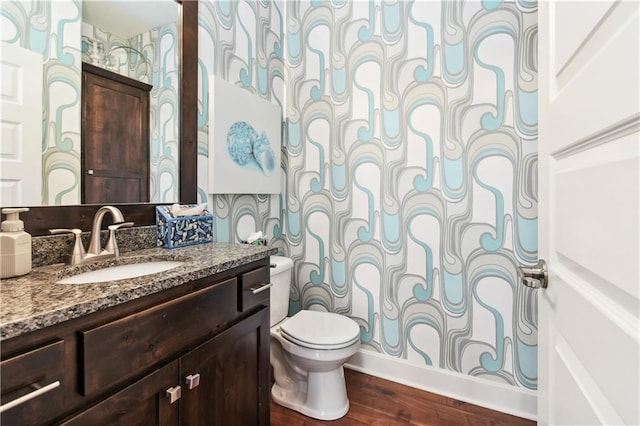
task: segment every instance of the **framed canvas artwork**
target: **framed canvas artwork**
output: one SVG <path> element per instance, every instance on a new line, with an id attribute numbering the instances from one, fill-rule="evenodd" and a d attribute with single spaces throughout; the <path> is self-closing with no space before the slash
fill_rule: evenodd
<path id="1" fill-rule="evenodd" d="M 280 107 L 243 88 L 231 84 L 218 77 L 212 75 L 210 79 L 209 116 L 209 172 L 208 185 L 210 194 L 279 194 L 281 190 L 281 128 L 282 116 Z"/>

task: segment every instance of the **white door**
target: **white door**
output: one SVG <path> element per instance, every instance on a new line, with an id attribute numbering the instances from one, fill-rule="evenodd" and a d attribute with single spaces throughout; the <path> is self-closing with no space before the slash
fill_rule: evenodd
<path id="1" fill-rule="evenodd" d="M 639 167 L 640 89 L 639 2 L 635 1 L 539 2 L 539 256 L 547 261 L 549 272 L 549 288 L 538 290 L 539 314 L 539 383 L 538 420 L 540 424 L 577 425 L 640 425 L 639 314 L 640 252 Z"/>
<path id="2" fill-rule="evenodd" d="M 0 206 L 37 206 L 42 204 L 42 110 L 43 62 L 42 55 L 24 48 L 2 42 L 0 50 L 0 78 L 1 82 L 0 105 Z"/>

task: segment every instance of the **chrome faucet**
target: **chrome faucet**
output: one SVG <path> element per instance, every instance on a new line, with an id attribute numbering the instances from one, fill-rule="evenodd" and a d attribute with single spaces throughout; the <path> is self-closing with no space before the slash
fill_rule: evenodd
<path id="1" fill-rule="evenodd" d="M 54 234 L 67 233 L 73 233 L 75 237 L 74 246 L 71 254 L 66 256 L 65 261 L 67 264 L 76 265 L 120 256 L 116 238 L 115 231 L 120 228 L 133 226 L 134 222 L 125 222 L 122 212 L 117 208 L 113 206 L 104 206 L 99 208 L 94 217 L 89 248 L 86 253 L 81 238 L 81 230 L 76 228 L 72 229 L 50 229 L 50 233 Z M 103 250 L 101 243 L 100 235 L 103 217 L 106 213 L 110 213 L 113 219 L 113 224 L 108 226 L 109 232 L 109 238 Z"/>
<path id="2" fill-rule="evenodd" d="M 100 255 L 102 252 L 100 233 L 103 217 L 107 212 L 111 213 L 114 225 L 120 224 L 124 226 L 125 222 L 123 214 L 118 208 L 111 206 L 104 206 L 99 208 L 94 217 L 93 223 L 90 243 L 87 254 Z M 108 247 L 112 237 L 115 242 L 115 237 L 114 232 L 116 228 L 112 230 L 110 229 L 109 241 L 107 244 Z M 129 226 L 133 225 L 132 222 Z"/>

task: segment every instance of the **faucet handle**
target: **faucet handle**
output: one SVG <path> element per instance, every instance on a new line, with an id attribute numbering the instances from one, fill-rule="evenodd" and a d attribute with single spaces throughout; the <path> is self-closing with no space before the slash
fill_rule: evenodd
<path id="1" fill-rule="evenodd" d="M 105 246 L 105 251 L 112 253 L 117 257 L 119 256 L 119 250 L 115 236 L 115 231 L 120 228 L 127 227 L 132 227 L 134 224 L 134 222 L 122 222 L 114 224 L 108 226 L 109 233 L 109 237 L 107 242 Z"/>
<path id="2" fill-rule="evenodd" d="M 49 233 L 53 234 L 72 233 L 76 235 L 80 235 L 82 232 L 80 229 L 76 228 L 71 229 L 63 228 L 57 228 L 53 229 L 49 229 Z"/>
<path id="3" fill-rule="evenodd" d="M 70 229 L 62 228 L 49 229 L 50 234 L 57 234 L 70 233 L 74 234 L 74 245 L 71 254 L 66 255 L 65 258 L 66 263 L 72 265 L 78 264 L 86 255 L 85 249 L 82 242 L 81 237 L 82 231 L 77 228 Z"/>
<path id="4" fill-rule="evenodd" d="M 132 227 L 134 224 L 134 222 L 120 222 L 108 226 L 108 228 L 110 231 L 114 231 L 120 228 L 127 227 Z"/>

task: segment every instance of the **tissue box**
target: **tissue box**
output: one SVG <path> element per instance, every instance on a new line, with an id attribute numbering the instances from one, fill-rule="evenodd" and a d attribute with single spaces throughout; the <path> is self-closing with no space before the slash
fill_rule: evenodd
<path id="1" fill-rule="evenodd" d="M 156 224 L 157 246 L 168 248 L 175 248 L 204 243 L 213 242 L 213 216 L 209 212 L 205 210 L 202 215 L 194 216 L 189 216 L 173 217 L 170 212 L 170 206 L 156 206 Z"/>

